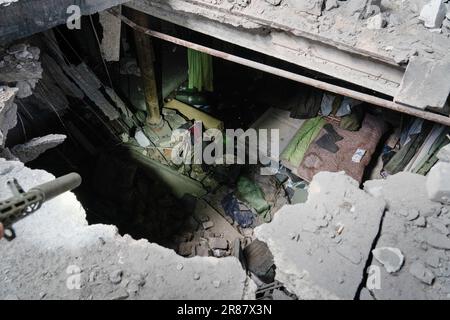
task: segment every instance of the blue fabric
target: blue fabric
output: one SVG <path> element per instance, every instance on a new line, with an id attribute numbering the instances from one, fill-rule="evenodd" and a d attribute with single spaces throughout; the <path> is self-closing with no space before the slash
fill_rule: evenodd
<path id="1" fill-rule="evenodd" d="M 229 216 L 242 227 L 244 228 L 248 227 L 252 225 L 254 220 L 254 215 L 252 211 L 248 210 L 240 210 L 238 201 L 236 197 L 231 193 L 224 197 L 221 203 L 225 213 Z"/>

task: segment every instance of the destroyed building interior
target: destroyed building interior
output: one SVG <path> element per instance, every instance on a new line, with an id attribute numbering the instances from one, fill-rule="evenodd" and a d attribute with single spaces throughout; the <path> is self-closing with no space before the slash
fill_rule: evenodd
<path id="1" fill-rule="evenodd" d="M 114 299 L 179 299 L 284 300 L 339 299 L 351 300 L 450 299 L 450 0 L 133 0 L 63 1 L 0 0 L 0 217 L 5 236 L 0 241 L 0 299 Z M 75 172 L 82 179 L 54 198 L 45 193 L 32 214 L 22 210 L 10 224 L 11 203 L 32 193 L 34 187 Z"/>

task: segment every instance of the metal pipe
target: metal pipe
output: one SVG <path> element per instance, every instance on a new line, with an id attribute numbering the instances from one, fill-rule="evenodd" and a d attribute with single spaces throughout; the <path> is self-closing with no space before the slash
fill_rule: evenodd
<path id="1" fill-rule="evenodd" d="M 233 55 L 217 50 L 200 45 L 184 40 L 162 33 L 145 28 L 137 24 L 113 10 L 110 10 L 111 13 L 119 18 L 126 24 L 132 28 L 153 37 L 202 52 L 229 61 L 262 71 L 307 85 L 326 91 L 345 96 L 385 108 L 417 117 L 427 120 L 445 125 L 450 127 L 450 119 L 449 117 L 401 105 L 391 101 L 353 90 L 341 87 L 284 70 Z"/>

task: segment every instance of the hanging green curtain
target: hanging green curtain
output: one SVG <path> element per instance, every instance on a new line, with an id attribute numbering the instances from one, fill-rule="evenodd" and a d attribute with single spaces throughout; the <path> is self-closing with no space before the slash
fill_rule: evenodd
<path id="1" fill-rule="evenodd" d="M 196 89 L 199 91 L 213 91 L 213 65 L 212 56 L 192 49 L 188 49 L 189 80 L 189 89 Z"/>

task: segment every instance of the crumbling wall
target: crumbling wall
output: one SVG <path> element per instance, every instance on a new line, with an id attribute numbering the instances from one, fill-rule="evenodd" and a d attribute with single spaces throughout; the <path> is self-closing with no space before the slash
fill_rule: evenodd
<path id="1" fill-rule="evenodd" d="M 136 241 L 128 236 L 120 237 L 115 226 L 97 225 L 88 226 L 83 208 L 72 193 L 66 193 L 46 204 L 36 213 L 14 225 L 17 237 L 13 242 L 0 241 L 0 275 L 2 282 L 0 289 L 0 299 L 192 299 L 231 299 L 254 298 L 255 285 L 247 277 L 239 261 L 233 257 L 220 259 L 198 257 L 187 259 L 178 256 L 175 252 L 144 240 Z M 52 179 L 51 175 L 44 171 L 27 169 L 22 163 L 0 159 L 0 185 L 5 186 L 7 180 L 17 178 L 25 189 Z M 0 199 L 6 199 L 12 195 L 3 186 L 0 190 Z"/>

